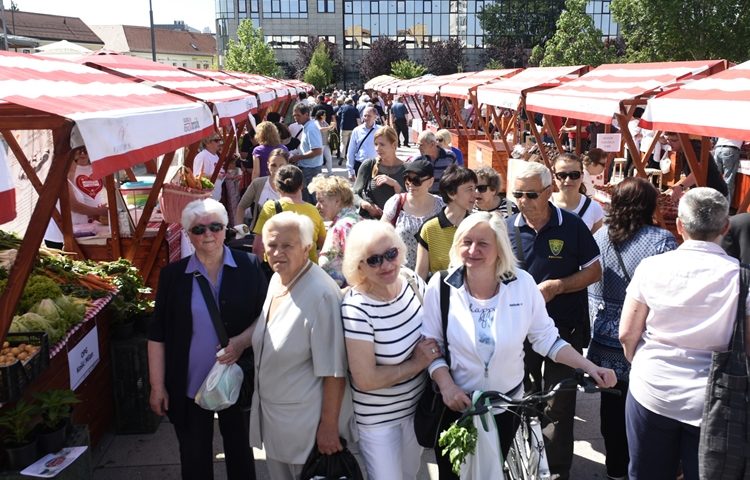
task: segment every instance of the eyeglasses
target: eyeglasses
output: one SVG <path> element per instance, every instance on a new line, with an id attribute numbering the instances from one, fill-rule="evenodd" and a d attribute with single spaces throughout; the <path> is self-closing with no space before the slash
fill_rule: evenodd
<path id="1" fill-rule="evenodd" d="M 413 176 L 409 175 L 411 176 L 405 176 L 403 181 L 407 182 L 407 181 L 413 185 L 413 186 L 417 187 L 421 186 L 424 182 L 428 180 L 433 177 L 428 177 L 422 178 L 418 176 Z"/>
<path id="2" fill-rule="evenodd" d="M 365 260 L 368 266 L 374 268 L 378 267 L 382 265 L 384 261 L 392 262 L 397 259 L 399 252 L 398 247 L 392 247 L 387 250 L 382 254 L 376 254 L 369 257 Z"/>
<path id="3" fill-rule="evenodd" d="M 524 194 L 528 199 L 533 200 L 538 199 L 541 193 L 542 192 L 524 191 L 512 191 L 512 196 L 517 199 L 520 199 L 524 197 Z"/>
<path id="4" fill-rule="evenodd" d="M 557 172 L 554 174 L 557 179 L 563 181 L 568 178 L 572 180 L 577 180 L 581 178 L 582 172 L 578 171 L 572 171 L 570 172 Z"/>
<path id="5" fill-rule="evenodd" d="M 213 222 L 207 225 L 203 224 L 199 224 L 194 226 L 189 230 L 192 234 L 197 235 L 203 235 L 207 230 L 207 229 L 214 233 L 217 233 L 225 229 L 225 225 L 219 222 Z"/>
<path id="6" fill-rule="evenodd" d="M 484 193 L 487 192 L 490 187 L 489 185 L 476 185 L 475 190 L 476 188 L 476 192 L 480 193 Z"/>

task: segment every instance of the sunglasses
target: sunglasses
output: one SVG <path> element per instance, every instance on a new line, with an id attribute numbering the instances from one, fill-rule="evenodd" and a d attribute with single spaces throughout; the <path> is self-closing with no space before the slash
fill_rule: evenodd
<path id="1" fill-rule="evenodd" d="M 563 181 L 568 178 L 572 180 L 577 180 L 581 178 L 582 172 L 578 171 L 572 171 L 570 172 L 557 172 L 554 174 L 557 179 Z"/>
<path id="2" fill-rule="evenodd" d="M 484 193 L 487 192 L 490 187 L 488 186 L 490 185 L 476 185 L 475 190 L 476 188 L 476 192 L 480 193 Z"/>
<path id="3" fill-rule="evenodd" d="M 433 177 L 427 177 L 423 178 L 416 176 L 405 176 L 403 181 L 407 182 L 407 181 L 413 185 L 413 186 L 418 187 L 422 185 L 422 183 L 428 180 Z"/>
<path id="4" fill-rule="evenodd" d="M 378 267 L 382 265 L 384 261 L 392 262 L 398 258 L 399 252 L 398 247 L 392 247 L 387 250 L 382 254 L 376 254 L 369 257 L 365 260 L 368 266 L 374 268 Z"/>
<path id="5" fill-rule="evenodd" d="M 524 194 L 528 199 L 533 200 L 538 199 L 541 193 L 542 192 L 535 192 L 531 191 L 527 192 L 521 191 L 512 191 L 512 196 L 517 199 L 520 199 L 524 197 Z"/>
<path id="6" fill-rule="evenodd" d="M 201 224 L 193 226 L 190 230 L 191 233 L 195 235 L 203 235 L 207 230 L 207 229 L 214 233 L 217 233 L 225 229 L 225 225 L 219 222 L 213 222 L 207 225 Z"/>

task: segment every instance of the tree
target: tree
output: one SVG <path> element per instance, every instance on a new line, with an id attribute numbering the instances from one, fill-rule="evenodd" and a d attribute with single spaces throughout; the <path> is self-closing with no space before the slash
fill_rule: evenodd
<path id="1" fill-rule="evenodd" d="M 317 91 L 323 91 L 330 83 L 327 75 L 319 65 L 315 64 L 311 64 L 306 70 L 303 77 L 303 80 L 308 83 L 313 85 Z"/>
<path id="2" fill-rule="evenodd" d="M 627 61 L 635 62 L 670 61 L 712 59 L 721 58 L 736 62 L 746 61 L 750 56 L 750 15 L 748 11 L 748 2 L 744 0 L 614 0 L 611 5 L 611 11 L 625 41 Z"/>
<path id="3" fill-rule="evenodd" d="M 408 58 L 405 47 L 396 40 L 390 39 L 386 37 L 380 37 L 372 42 L 370 49 L 362 58 L 359 64 L 360 77 L 363 83 L 376 76 L 390 73 L 392 63 L 401 60 L 407 60 Z"/>
<path id="4" fill-rule="evenodd" d="M 600 29 L 596 28 L 592 17 L 586 13 L 587 0 L 566 0 L 565 8 L 561 14 L 556 24 L 557 30 L 551 39 L 543 46 L 536 46 L 532 53 L 532 59 L 537 60 L 541 55 L 540 66 L 587 65 L 596 66 L 611 61 L 613 56 L 602 40 L 603 35 Z"/>
<path id="5" fill-rule="evenodd" d="M 262 30 L 255 28 L 250 20 L 243 20 L 240 24 L 237 31 L 237 41 L 229 40 L 225 57 L 225 67 L 230 70 L 270 76 L 279 76 L 280 72 L 274 51 L 269 45 L 265 43 Z"/>
<path id="6" fill-rule="evenodd" d="M 493 59 L 501 63 L 506 67 L 521 67 L 527 65 L 530 52 L 533 46 L 545 42 L 555 33 L 555 23 L 564 5 L 564 0 L 499 0 L 493 3 L 488 2 L 479 14 L 480 23 L 485 35 L 486 61 Z"/>
<path id="7" fill-rule="evenodd" d="M 401 79 L 409 79 L 418 77 L 423 75 L 427 72 L 425 67 L 411 60 L 398 60 L 400 61 L 393 62 L 391 66 L 391 74 L 395 77 Z"/>
<path id="8" fill-rule="evenodd" d="M 316 65 L 322 70 L 325 75 L 326 81 L 325 87 L 331 84 L 333 77 L 333 62 L 329 54 L 326 42 L 320 42 L 316 48 L 310 61 L 310 66 Z"/>
<path id="9" fill-rule="evenodd" d="M 336 44 L 332 43 L 325 39 L 320 39 L 316 36 L 309 36 L 306 42 L 301 42 L 297 51 L 297 56 L 293 64 L 295 71 L 294 77 L 301 78 L 309 65 L 313 55 L 317 47 L 322 44 L 326 45 L 329 56 L 332 62 L 332 84 L 343 79 L 343 75 L 344 69 L 341 54 Z"/>
<path id="10" fill-rule="evenodd" d="M 425 52 L 424 57 L 424 63 L 428 72 L 435 75 L 444 75 L 451 74 L 463 71 L 465 67 L 464 47 L 460 38 L 456 37 L 445 41 L 439 41 L 433 42 Z"/>

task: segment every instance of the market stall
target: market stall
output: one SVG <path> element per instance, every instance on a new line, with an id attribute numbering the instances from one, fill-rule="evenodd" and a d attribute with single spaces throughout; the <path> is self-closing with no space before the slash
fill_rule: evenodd
<path id="1" fill-rule="evenodd" d="M 61 227 L 69 251 L 82 253 L 73 233 L 66 177 L 74 159 L 71 153 L 71 135 L 80 136 L 88 150 L 94 180 L 103 178 L 110 194 L 108 207 L 114 259 L 122 256 L 119 222 L 121 204 L 116 198 L 114 173 L 166 154 L 155 183 L 163 180 L 174 151 L 199 140 L 214 131 L 213 115 L 206 105 L 166 91 L 120 78 L 84 65 L 0 51 L 0 131 L 19 167 L 10 173 L 14 186 L 26 181 L 37 194 L 25 216 L 26 223 L 15 230 L 24 237 L 16 246 L 12 263 L 7 269 L 8 281 L 0 296 L 0 338 L 6 339 L 21 298 L 30 294 L 26 288 L 33 271 L 40 285 L 52 277 L 40 262 L 39 251 L 47 223 L 52 219 Z M 22 394 L 28 397 L 31 392 L 61 386 L 73 388 L 83 402 L 73 419 L 90 424 L 94 443 L 110 424 L 113 409 L 111 372 L 109 362 L 109 311 L 101 310 L 112 298 L 103 284 L 109 281 L 95 275 L 90 281 L 105 291 L 104 296 L 89 305 L 82 320 L 72 326 L 50 345 L 49 365 Z M 39 160 L 29 158 L 18 139 L 30 132 L 49 132 L 54 147 Z M 141 220 L 150 219 L 159 191 L 156 187 L 147 194 L 149 200 L 141 213 Z M 55 275 L 68 278 L 69 272 L 57 269 Z M 45 295 L 54 288 L 48 283 L 41 291 Z M 7 184 L 8 177 L 0 173 L 0 185 Z M 57 287 L 62 281 L 49 280 Z M 54 207 L 59 199 L 60 209 Z"/>
<path id="2" fill-rule="evenodd" d="M 414 103 L 421 105 L 424 111 L 424 118 L 429 119 L 426 127 L 435 130 L 452 127 L 451 122 L 446 105 L 441 100 L 438 94 L 441 86 L 465 77 L 469 73 L 456 73 L 454 74 L 424 78 L 420 81 L 411 83 L 402 88 L 403 94 L 412 99 Z"/>
<path id="3" fill-rule="evenodd" d="M 719 137 L 750 141 L 750 62 L 746 62 L 700 80 L 684 84 L 675 90 L 666 92 L 648 100 L 645 111 L 640 123 L 644 128 L 661 131 L 681 132 L 683 144 L 690 145 L 684 140 L 684 135 L 696 135 L 702 137 Z M 740 168 L 732 204 L 739 212 L 747 211 L 750 200 L 750 170 L 746 164 Z M 707 148 L 702 151 L 708 152 Z"/>
<path id="4" fill-rule="evenodd" d="M 262 111 L 271 106 L 276 101 L 276 94 L 272 89 L 260 84 L 254 83 L 222 71 L 189 69 L 191 68 L 182 67 L 179 69 L 198 76 L 212 80 L 256 96 L 257 97 L 259 113 L 263 113 Z"/>
<path id="5" fill-rule="evenodd" d="M 427 119 L 427 115 L 423 105 L 418 102 L 414 101 L 413 97 L 405 96 L 406 88 L 410 85 L 425 81 L 433 77 L 432 75 L 425 75 L 425 76 L 408 79 L 396 79 L 393 81 L 386 82 L 375 85 L 374 90 L 383 96 L 384 100 L 387 104 L 391 104 L 395 96 L 400 95 L 407 108 L 411 117 L 410 128 L 410 133 L 419 134 L 425 127 L 425 122 Z M 417 138 L 410 138 L 410 142 L 415 142 Z"/>
<path id="6" fill-rule="evenodd" d="M 570 67 L 543 67 L 529 68 L 510 77 L 490 82 L 476 87 L 473 93 L 477 121 L 486 138 L 469 141 L 468 163 L 471 168 L 479 168 L 485 165 L 492 166 L 508 180 L 507 173 L 508 161 L 512 146 L 520 141 L 520 125 L 527 121 L 521 117 L 525 109 L 526 95 L 530 92 L 553 87 L 578 77 L 589 68 L 584 66 L 574 66 Z"/>

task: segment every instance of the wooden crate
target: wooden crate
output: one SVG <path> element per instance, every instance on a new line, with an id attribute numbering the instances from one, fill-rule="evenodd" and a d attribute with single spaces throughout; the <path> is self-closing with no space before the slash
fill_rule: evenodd
<path id="1" fill-rule="evenodd" d="M 460 129 L 449 129 L 451 136 L 451 144 L 462 152 L 465 158 L 467 158 L 469 153 L 468 154 L 469 141 L 477 139 L 484 138 L 484 134 L 480 134 L 475 130 L 470 130 L 468 134 L 467 134 L 466 130 Z"/>
<path id="2" fill-rule="evenodd" d="M 468 140 L 468 161 L 467 165 L 470 169 L 475 170 L 486 166 L 492 168 L 496 171 L 501 174 L 504 179 L 507 179 L 507 171 L 509 155 L 501 141 L 494 142 L 495 147 L 501 150 L 494 149 L 488 140 L 474 139 L 476 140 Z"/>

